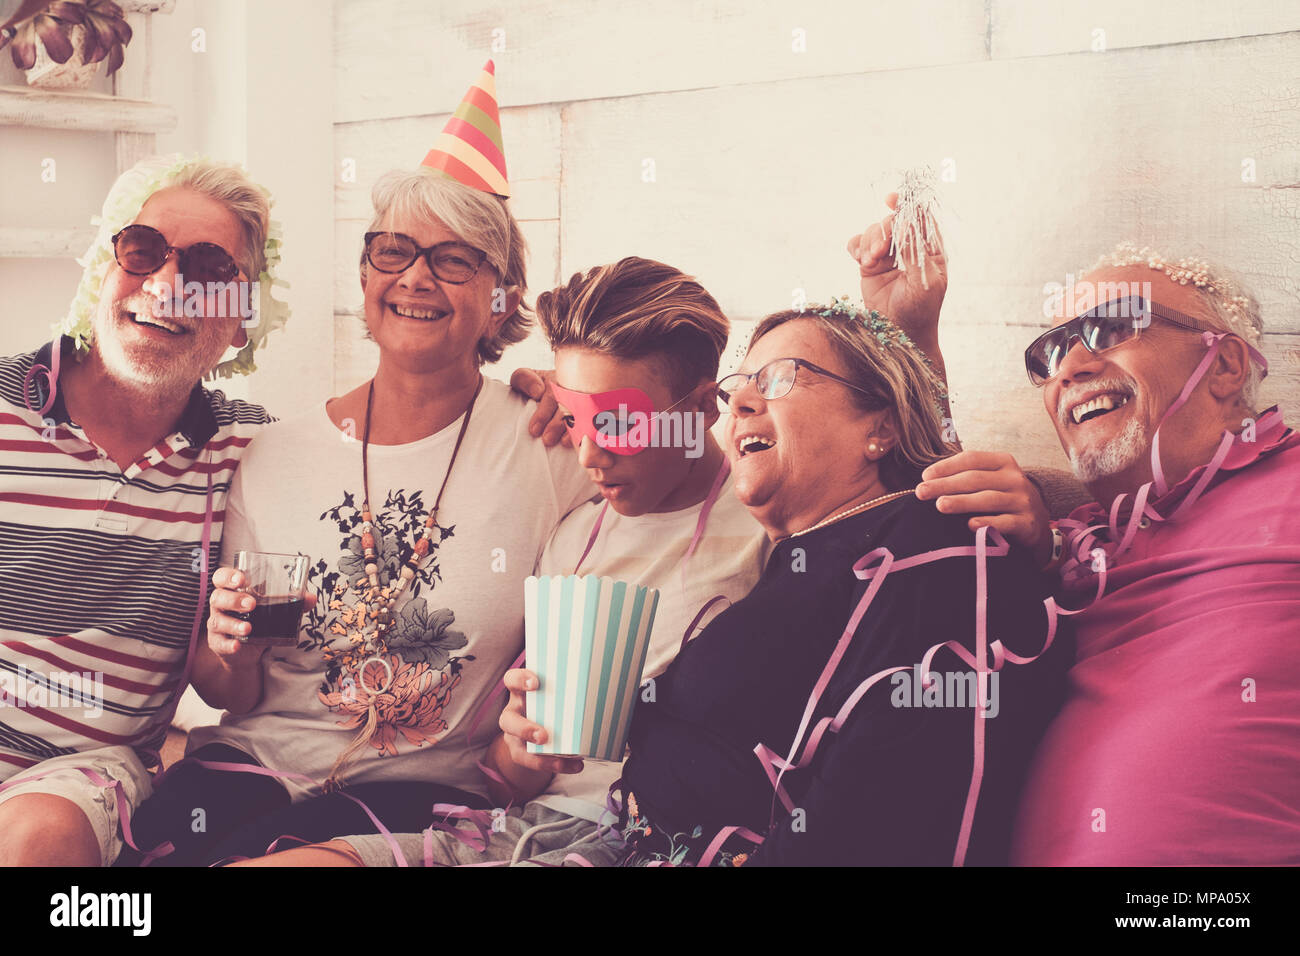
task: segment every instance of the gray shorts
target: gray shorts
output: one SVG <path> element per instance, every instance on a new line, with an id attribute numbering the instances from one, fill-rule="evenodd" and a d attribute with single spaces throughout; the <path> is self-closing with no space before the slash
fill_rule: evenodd
<path id="1" fill-rule="evenodd" d="M 102 865 L 109 866 L 116 860 L 124 845 L 118 803 L 118 790 L 94 783 L 80 768 L 89 769 L 110 782 L 120 782 L 128 819 L 152 791 L 152 779 L 132 748 L 118 745 L 53 757 L 14 774 L 3 782 L 8 786 L 0 793 L 0 803 L 24 794 L 54 795 L 70 800 L 80 809 L 90 823 L 98 842 Z"/>
<path id="2" fill-rule="evenodd" d="M 437 830 L 393 835 L 409 866 L 424 866 L 426 841 L 429 842 L 433 865 L 452 866 L 491 863 L 502 865 L 582 865 L 574 860 L 564 861 L 569 854 L 576 854 L 595 866 L 615 866 L 629 853 L 615 830 L 609 829 L 599 836 L 597 823 L 551 809 L 533 801 L 523 806 L 495 816 L 485 851 L 469 846 L 449 833 Z M 382 835 L 373 834 L 341 837 L 353 848 L 366 866 L 396 866 L 393 850 Z M 467 836 L 477 837 L 478 831 L 467 822 L 459 826 Z"/>

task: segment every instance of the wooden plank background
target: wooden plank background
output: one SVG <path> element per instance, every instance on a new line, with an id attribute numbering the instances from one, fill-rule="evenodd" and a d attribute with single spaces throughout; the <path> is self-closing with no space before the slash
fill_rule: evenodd
<path id="1" fill-rule="evenodd" d="M 1022 350 L 1043 325 L 1044 284 L 1063 282 L 1123 238 L 1208 257 L 1235 268 L 1263 302 L 1271 372 L 1262 398 L 1294 408 L 1300 391 L 1300 9 L 1293 4 L 1123 3 L 929 2 L 898 10 L 876 3 L 697 3 L 673 0 L 653 6 L 581 2 L 423 5 L 405 0 L 336 0 L 336 161 L 354 160 L 358 180 L 336 188 L 336 391 L 363 381 L 375 365 L 374 347 L 360 341 L 355 258 L 369 213 L 369 187 L 383 170 L 417 163 L 487 56 L 495 57 L 514 207 L 532 248 L 529 284 L 534 295 L 581 269 L 632 254 L 661 259 L 699 277 L 734 319 L 734 336 L 723 366 L 734 367 L 755 320 L 790 303 L 800 289 L 811 299 L 857 293 L 854 266 L 843 251 L 846 238 L 883 214 L 882 200 L 904 168 L 926 162 L 954 173 L 941 187 L 952 277 L 942 325 L 959 434 L 968 446 L 1006 448 L 1027 463 L 1061 465 L 1056 438 L 1020 363 Z M 492 374 L 548 360 L 544 343 L 533 339 L 510 350 Z M 806 30 L 806 53 L 791 47 L 795 28 Z M 1105 29 L 1106 51 L 1092 51 L 1095 28 Z M 504 29 L 505 50 L 492 51 L 493 29 Z"/>

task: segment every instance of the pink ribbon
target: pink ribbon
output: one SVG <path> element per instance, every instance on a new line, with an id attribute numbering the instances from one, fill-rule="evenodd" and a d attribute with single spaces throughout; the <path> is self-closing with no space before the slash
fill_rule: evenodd
<path id="1" fill-rule="evenodd" d="M 1152 440 L 1151 463 L 1153 479 L 1138 488 L 1128 520 L 1122 531 L 1119 526 L 1119 519 L 1127 494 L 1121 494 L 1110 504 L 1108 524 L 1090 525 L 1071 519 L 1059 520 L 1057 525 L 1067 529 L 1067 545 L 1073 553 L 1061 569 L 1063 580 L 1076 581 L 1087 575 L 1083 568 L 1093 558 L 1097 565 L 1091 569 L 1099 575 L 1098 590 L 1090 604 L 1104 595 L 1107 564 L 1116 561 L 1131 545 L 1144 519 L 1154 522 L 1171 521 L 1187 513 L 1210 485 L 1237 440 L 1237 436 L 1225 429 L 1216 451 L 1184 498 L 1170 515 L 1162 515 L 1149 501 L 1153 487 L 1160 498 L 1170 491 L 1162 466 L 1159 450 L 1160 431 L 1165 423 L 1186 403 L 1219 352 L 1222 340 L 1228 333 L 1207 332 L 1202 333 L 1202 339 L 1208 351 L 1188 379 L 1179 395 L 1163 415 Z M 1256 424 L 1260 431 L 1269 431 L 1281 422 L 1280 410 L 1263 415 Z M 1267 375 L 1268 361 L 1253 347 L 1245 343 L 1250 354 Z M 1102 530 L 1110 532 L 1107 542 L 1099 540 Z"/>
<path id="2" fill-rule="evenodd" d="M 466 735 L 466 747 L 472 751 L 473 736 L 484 719 L 488 710 L 502 693 L 507 693 L 503 677 L 498 679 L 492 689 L 476 710 L 467 728 Z M 513 790 L 511 784 L 500 774 L 480 760 L 476 760 L 476 767 L 489 778 L 507 789 Z M 516 669 L 522 667 L 525 661 L 525 653 L 521 651 L 508 669 Z"/>
<path id="3" fill-rule="evenodd" d="M 273 770 L 255 763 L 235 763 L 227 761 L 203 760 L 193 757 L 187 757 L 182 761 L 174 764 L 173 769 L 186 762 L 202 767 L 206 770 L 221 770 L 236 774 L 252 774 L 282 780 L 301 780 L 321 789 L 321 784 L 304 774 L 298 774 L 285 770 Z M 363 810 L 392 852 L 397 866 L 406 866 L 407 862 L 400 846 L 389 830 L 363 801 L 347 792 L 339 791 L 339 795 L 346 797 Z M 469 814 L 477 813 L 490 819 L 485 810 L 474 810 L 449 804 L 433 804 L 433 812 L 438 813 L 439 809 L 464 810 Z M 285 834 L 273 839 L 266 851 L 270 853 L 281 840 L 292 839 L 305 843 L 302 838 Z M 146 866 L 152 861 L 147 858 L 139 866 Z"/>
<path id="4" fill-rule="evenodd" d="M 128 810 L 128 804 L 121 781 L 107 779 L 95 771 L 87 767 L 57 768 L 44 771 L 16 776 L 0 784 L 0 792 L 20 783 L 38 780 L 51 775 L 59 773 L 64 769 L 75 769 L 84 775 L 97 786 L 114 791 L 116 808 L 122 828 L 124 842 L 134 850 L 144 853 L 135 843 L 130 824 L 130 814 Z M 174 848 L 170 842 L 164 842 L 146 854 L 140 865 L 145 866 L 153 860 L 172 852 Z"/>
<path id="5" fill-rule="evenodd" d="M 987 641 L 987 557 L 1007 555 L 1010 545 L 997 530 L 984 525 L 975 532 L 975 545 L 937 549 L 899 560 L 884 546 L 862 556 L 853 566 L 855 577 L 872 582 L 855 609 L 813 688 L 789 752 L 784 759 L 760 742 L 754 750 L 774 791 L 769 833 L 775 825 L 776 803 L 779 799 L 788 813 L 794 811 L 793 801 L 781 783 L 786 772 L 809 766 L 827 733 L 837 733 L 866 693 L 888 675 L 910 669 L 899 665 L 881 670 L 861 682 L 833 717 L 822 717 L 811 730 L 800 753 L 812 717 L 861 622 L 889 574 L 948 558 L 972 556 L 976 559 L 976 613 L 975 646 L 973 654 L 957 641 L 947 641 L 931 646 L 922 657 L 922 674 L 928 675 L 934 655 L 946 647 L 976 672 L 980 706 L 975 709 L 972 773 L 953 856 L 953 866 L 964 865 L 983 776 L 985 749 L 984 703 L 987 699 L 988 674 L 1001 670 L 1006 663 L 1025 665 L 1038 659 L 1054 644 L 1058 615 L 1077 613 L 1058 608 L 1050 596 L 1044 602 L 1049 624 L 1041 651 L 1025 658 L 1008 650 L 1000 640 Z M 699 865 L 708 865 L 726 838 L 735 832 L 758 845 L 764 839 L 740 827 L 726 827 L 713 839 Z M 986 539 L 991 534 L 995 543 L 991 549 Z"/>
<path id="6" fill-rule="evenodd" d="M 708 867 L 726 840 L 734 833 L 758 845 L 764 841 L 764 837 L 754 833 L 746 828 L 737 826 L 728 826 L 721 829 L 707 846 L 700 860 L 696 865 L 702 868 Z"/>
<path id="7" fill-rule="evenodd" d="M 593 547 L 598 537 L 605 516 L 610 506 L 608 499 L 603 505 L 592 528 L 586 545 L 575 567 L 573 574 L 577 576 L 583 563 Z"/>
<path id="8" fill-rule="evenodd" d="M 729 460 L 724 456 L 723 461 L 704 500 L 692 538 L 680 564 L 683 592 L 685 588 L 685 565 L 696 549 L 702 537 L 709 515 L 720 494 L 721 489 L 730 470 Z M 572 574 L 578 575 L 582 565 L 595 544 L 610 504 L 607 500 L 602 507 L 594 523 L 585 547 Z"/>
<path id="9" fill-rule="evenodd" d="M 50 367 L 35 362 L 24 377 L 23 388 L 24 404 L 27 409 L 43 418 L 55 401 L 61 357 L 61 347 L 62 335 L 55 337 L 52 347 Z M 31 384 L 36 375 L 44 373 L 49 385 L 49 394 L 39 410 L 32 407 L 28 399 L 28 392 Z"/>

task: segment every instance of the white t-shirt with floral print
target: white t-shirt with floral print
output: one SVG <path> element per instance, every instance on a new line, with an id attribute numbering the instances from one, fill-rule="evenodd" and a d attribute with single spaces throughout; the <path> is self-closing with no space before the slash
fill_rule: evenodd
<path id="1" fill-rule="evenodd" d="M 230 566 L 236 550 L 308 554 L 312 562 L 308 588 L 318 597 L 315 609 L 303 616 L 297 648 L 270 647 L 263 656 L 264 695 L 247 715 L 226 715 L 218 727 L 195 728 L 189 750 L 214 741 L 237 747 L 271 770 L 307 775 L 315 784 L 285 779 L 294 800 L 316 794 L 341 754 L 373 720 L 375 727 L 342 778 L 351 783 L 385 780 L 430 781 L 485 795 L 486 779 L 475 764 L 495 734 L 504 695 L 490 702 L 468 746 L 466 732 L 507 667 L 523 649 L 523 585 L 560 518 L 594 494 L 571 449 L 546 447 L 526 431 L 534 406 L 497 381 L 485 380 L 443 497 L 431 550 L 395 608 L 395 622 L 382 645 L 375 641 L 377 601 L 369 600 L 360 538 L 363 506 L 361 441 L 338 430 L 323 407 L 269 426 L 249 444 L 230 490 L 221 561 Z M 441 484 L 463 419 L 459 418 L 435 434 L 405 445 L 369 447 L 369 480 L 383 584 L 391 582 L 409 556 Z"/>

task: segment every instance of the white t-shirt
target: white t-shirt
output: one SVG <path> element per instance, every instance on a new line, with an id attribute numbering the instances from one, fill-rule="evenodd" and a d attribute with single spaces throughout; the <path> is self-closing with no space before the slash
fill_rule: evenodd
<path id="1" fill-rule="evenodd" d="M 642 681 L 660 675 L 678 654 L 685 631 L 697 613 L 712 597 L 722 594 L 732 603 L 747 595 L 759 579 L 771 546 L 760 525 L 734 496 L 732 479 L 729 474 L 708 518 L 696 550 L 686 562 L 684 592 L 681 563 L 696 530 L 703 503 L 675 512 L 626 517 L 609 508 L 597 538 L 579 573 L 607 576 L 660 589 L 660 596 Z M 557 774 L 549 789 L 535 801 L 554 810 L 595 821 L 600 820 L 609 787 L 619 776 L 622 763 L 587 759 L 580 774 Z M 544 550 L 538 574 L 572 574 L 605 502 L 596 500 L 577 509 L 560 524 Z M 728 604 L 718 601 L 697 624 L 693 637 Z"/>
<path id="2" fill-rule="evenodd" d="M 233 483 L 226 511 L 221 563 L 231 565 L 236 550 L 308 554 L 313 561 L 308 588 L 318 596 L 315 610 L 304 615 L 297 648 L 271 648 L 263 654 L 264 695 L 251 713 L 225 716 L 219 726 L 193 730 L 189 750 L 214 741 L 240 748 L 271 770 L 305 774 L 319 785 L 374 712 L 376 731 L 343 776 L 348 783 L 384 780 L 430 781 L 485 795 L 486 779 L 475 765 L 496 733 L 504 694 L 487 708 L 468 748 L 466 730 L 500 677 L 523 648 L 523 580 L 532 573 L 544 544 L 563 516 L 593 495 L 593 489 L 570 448 L 546 447 L 526 431 L 534 406 L 497 381 L 485 380 L 444 494 L 432 548 L 399 601 L 384 653 L 364 649 L 364 640 L 375 632 L 376 601 L 367 607 L 361 542 L 362 444 L 336 428 L 323 406 L 269 427 L 249 444 Z M 410 555 L 443 479 L 462 423 L 460 418 L 431 436 L 404 445 L 369 447 L 369 482 L 381 568 L 393 576 Z M 320 792 L 318 787 L 285 779 L 295 800 Z"/>

